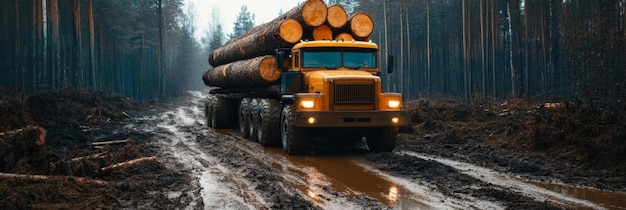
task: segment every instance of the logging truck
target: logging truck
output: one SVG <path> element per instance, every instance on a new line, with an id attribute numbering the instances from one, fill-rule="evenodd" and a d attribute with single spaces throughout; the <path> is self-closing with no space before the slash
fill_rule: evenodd
<path id="1" fill-rule="evenodd" d="M 378 49 L 378 45 L 368 40 L 373 28 L 373 20 L 366 13 L 356 13 L 349 17 L 341 6 L 333 5 L 329 7 L 321 0 L 308 0 L 273 20 L 253 28 L 210 53 L 208 60 L 212 67 L 203 74 L 203 81 L 209 88 L 205 109 L 206 125 L 215 128 L 238 128 L 243 136 L 266 146 L 282 147 L 287 154 L 294 155 L 306 154 L 320 136 L 331 142 L 356 143 L 365 140 L 370 151 L 381 152 L 391 152 L 396 144 L 398 127 L 408 124 L 403 109 L 403 102 L 401 93 L 388 93 L 383 91 Z M 393 59 L 387 59 L 387 73 L 392 73 Z"/>
<path id="2" fill-rule="evenodd" d="M 325 137 L 331 141 L 356 142 L 365 139 L 370 151 L 387 152 L 393 150 L 396 144 L 398 127 L 406 125 L 407 121 L 402 109 L 402 96 L 398 93 L 387 93 L 382 91 L 382 81 L 379 76 L 377 45 L 371 42 L 355 41 L 321 40 L 323 41 L 304 41 L 287 50 L 276 49 L 275 62 L 278 66 L 274 69 L 280 69 L 280 84 L 261 87 L 216 87 L 210 88 L 205 110 L 207 125 L 216 128 L 226 128 L 238 126 L 242 135 L 265 146 L 281 146 L 287 154 L 294 155 L 306 154 L 311 145 L 312 137 L 318 136 Z M 392 69 L 390 64 L 387 70 L 390 74 Z"/>

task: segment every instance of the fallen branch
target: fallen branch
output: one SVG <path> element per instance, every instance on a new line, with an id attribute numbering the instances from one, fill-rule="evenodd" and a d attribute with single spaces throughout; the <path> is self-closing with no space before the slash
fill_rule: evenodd
<path id="1" fill-rule="evenodd" d="M 99 146 L 114 144 L 126 143 L 133 139 L 130 136 L 129 138 L 122 140 L 105 141 L 103 142 L 95 142 L 91 143 L 91 145 L 92 147 Z"/>
<path id="2" fill-rule="evenodd" d="M 146 161 L 155 161 L 157 157 L 153 156 L 151 157 L 147 157 L 139 158 L 115 164 L 105 167 L 101 168 L 101 171 L 105 172 L 106 171 L 115 170 L 121 168 L 127 167 L 135 165 L 142 163 Z"/>
<path id="3" fill-rule="evenodd" d="M 81 183 L 99 185 L 107 185 L 107 182 L 105 181 L 90 179 L 82 177 L 66 176 L 56 176 L 36 175 L 20 174 L 4 173 L 0 172 L 0 178 L 4 178 L 5 179 L 9 178 L 16 179 L 23 179 L 35 181 L 44 181 L 55 178 L 59 179 L 68 178 L 74 181 Z"/>
<path id="4" fill-rule="evenodd" d="M 78 157 L 70 159 L 70 162 L 79 162 L 85 160 L 91 160 L 98 159 L 106 157 L 109 153 L 110 152 L 106 151 L 100 153 L 86 156 Z"/>

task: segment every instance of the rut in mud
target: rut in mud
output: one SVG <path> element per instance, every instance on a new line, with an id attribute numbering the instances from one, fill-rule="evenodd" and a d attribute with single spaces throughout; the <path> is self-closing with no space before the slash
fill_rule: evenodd
<path id="1" fill-rule="evenodd" d="M 577 164 L 566 157 L 544 158 L 561 151 L 536 139 L 533 144 L 524 143 L 519 131 L 529 126 L 543 127 L 547 119 L 562 119 L 567 116 L 551 110 L 532 111 L 538 107 L 524 106 L 481 106 L 478 110 L 473 107 L 420 102 L 409 108 L 413 124 L 400 135 L 398 148 L 392 153 L 370 153 L 364 143 L 345 150 L 330 150 L 306 156 L 287 156 L 278 148 L 265 148 L 242 137 L 237 130 L 217 130 L 206 127 L 203 114 L 203 93 L 195 92 L 166 104 L 145 104 L 107 94 L 69 91 L 60 93 L 55 97 L 48 96 L 30 99 L 30 103 L 46 100 L 47 108 L 30 109 L 17 101 L 2 102 L 2 116 L 6 117 L 2 124 L 4 132 L 30 124 L 45 126 L 49 134 L 44 147 L 21 154 L 15 161 L 20 167 L 3 168 L 4 173 L 49 175 L 54 178 L 43 180 L 0 178 L 0 208 L 93 208 L 244 209 L 567 209 L 571 208 L 612 209 L 626 209 L 626 198 L 623 171 L 605 164 L 596 167 L 588 161 Z M 97 153 L 88 143 L 115 139 L 133 139 L 126 144 L 112 145 L 106 158 L 75 165 L 64 170 L 51 170 L 50 163 L 62 163 L 72 158 Z M 617 167 L 624 163 L 614 159 L 622 145 L 613 141 L 613 149 L 605 156 L 591 156 L 580 147 L 572 146 L 576 160 L 602 161 L 604 157 Z M 157 161 L 144 163 L 100 174 L 97 168 L 137 158 L 155 156 Z M 594 198 L 546 189 L 557 184 L 564 189 L 594 193 Z M 103 185 L 81 182 L 68 177 L 77 177 L 107 182 Z M 623 135 L 605 124 L 602 129 L 609 131 L 602 138 Z M 519 122 L 534 118 L 532 125 Z M 624 119 L 617 116 L 603 115 L 610 119 Z M 37 120 L 29 113 L 39 113 Z M 75 110 L 71 115 L 65 114 L 67 110 Z M 536 131 L 527 134 L 545 135 Z M 555 147 L 561 143 L 551 142 Z"/>

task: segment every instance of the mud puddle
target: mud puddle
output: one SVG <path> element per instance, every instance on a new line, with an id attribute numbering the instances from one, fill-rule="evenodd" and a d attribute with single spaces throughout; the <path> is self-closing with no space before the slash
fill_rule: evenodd
<path id="1" fill-rule="evenodd" d="M 458 202 L 450 202 L 446 204 L 442 201 L 448 199 L 441 195 L 433 195 L 427 186 L 420 186 L 410 180 L 396 180 L 361 165 L 363 160 L 360 156 L 291 156 L 285 155 L 282 149 L 272 148 L 264 148 L 263 150 L 268 156 L 273 158 L 271 166 L 287 175 L 291 174 L 291 183 L 304 195 L 318 206 L 333 208 L 346 208 L 345 203 L 334 201 L 340 196 L 365 196 L 375 199 L 393 209 L 429 209 L 458 208 L 463 205 Z M 338 196 L 328 195 L 327 189 L 340 195 Z"/>
<path id="2" fill-rule="evenodd" d="M 580 187 L 556 183 L 552 183 L 535 181 L 530 181 L 525 181 L 525 182 L 554 192 L 573 197 L 578 199 L 587 200 L 601 205 L 609 209 L 626 209 L 626 192 L 618 192 L 604 191 L 596 189 Z"/>

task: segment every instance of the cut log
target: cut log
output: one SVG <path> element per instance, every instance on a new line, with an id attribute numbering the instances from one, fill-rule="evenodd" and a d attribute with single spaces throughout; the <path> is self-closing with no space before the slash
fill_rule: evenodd
<path id="1" fill-rule="evenodd" d="M 129 138 L 122 140 L 105 141 L 101 142 L 95 142 L 91 143 L 91 145 L 92 147 L 97 146 L 101 146 L 105 145 L 116 144 L 127 143 L 133 139 L 130 136 Z"/>
<path id="2" fill-rule="evenodd" d="M 274 84 L 279 81 L 282 72 L 276 68 L 276 58 L 271 55 L 267 55 L 250 59 L 237 61 L 216 67 L 208 70 L 204 73 L 203 78 L 205 85 L 215 87 L 244 87 L 265 86 Z"/>
<path id="3" fill-rule="evenodd" d="M 352 15 L 348 21 L 347 28 L 348 26 L 348 30 L 353 37 L 357 40 L 361 40 L 368 39 L 371 34 L 372 34 L 374 27 L 374 23 L 372 19 L 368 14 L 363 12 L 359 12 Z"/>
<path id="4" fill-rule="evenodd" d="M 214 67 L 227 64 L 236 61 L 249 59 L 265 55 L 274 55 L 274 49 L 278 47 L 291 47 L 296 43 L 301 40 L 303 32 L 301 24 L 296 19 L 277 19 L 258 26 L 230 41 L 226 44 L 210 53 L 208 59 L 210 65 Z"/>
<path id="5" fill-rule="evenodd" d="M 333 32 L 330 27 L 326 24 L 324 24 L 320 26 L 314 28 L 311 33 L 313 40 L 331 40 L 333 37 Z"/>
<path id="6" fill-rule="evenodd" d="M 325 23 L 328 15 L 328 8 L 326 4 L 323 0 L 308 0 L 286 12 L 278 18 L 291 18 L 295 19 L 301 23 L 304 27 L 311 28 L 319 26 Z"/>
<path id="7" fill-rule="evenodd" d="M 47 132 L 43 127 L 31 125 L 24 128 L 14 130 L 0 133 L 0 148 L 4 147 L 5 148 L 9 147 L 18 148 L 31 148 L 39 146 L 44 146 Z"/>
<path id="8" fill-rule="evenodd" d="M 105 167 L 101 168 L 101 171 L 104 172 L 114 170 L 121 168 L 127 167 L 135 165 L 140 164 L 147 161 L 156 161 L 156 157 L 154 156 L 150 157 L 147 157 L 139 158 L 123 162 L 115 164 Z"/>
<path id="9" fill-rule="evenodd" d="M 107 185 L 107 182 L 105 181 L 90 179 L 82 177 L 66 176 L 56 176 L 36 175 L 20 174 L 4 173 L 0 172 L 0 179 L 6 179 L 10 178 L 15 179 L 22 179 L 36 181 L 45 181 L 51 179 L 59 179 L 68 178 L 79 183 L 91 184 L 98 185 Z"/>
<path id="10" fill-rule="evenodd" d="M 108 156 L 109 152 L 107 151 L 100 153 L 86 156 L 78 157 L 70 159 L 70 162 L 79 162 L 85 160 L 93 160 L 97 159 L 104 158 L 107 156 Z"/>
<path id="11" fill-rule="evenodd" d="M 355 38 L 352 35 L 346 32 L 341 32 L 343 33 L 339 33 L 335 38 L 335 40 L 347 41 L 351 41 Z"/>
<path id="12" fill-rule="evenodd" d="M 334 29 L 334 30 L 343 28 L 347 23 L 348 19 L 348 15 L 344 8 L 341 5 L 335 4 L 328 7 L 327 23 L 330 28 Z"/>
<path id="13" fill-rule="evenodd" d="M 279 47 L 290 48 L 302 39 L 303 31 L 303 26 L 307 28 L 312 28 L 325 24 L 328 11 L 327 5 L 321 0 L 309 0 L 302 3 L 274 19 L 253 28 L 229 41 L 221 47 L 210 53 L 208 59 L 209 64 L 214 67 L 227 64 L 236 61 L 249 59 L 265 55 L 273 55 L 274 49 Z"/>

